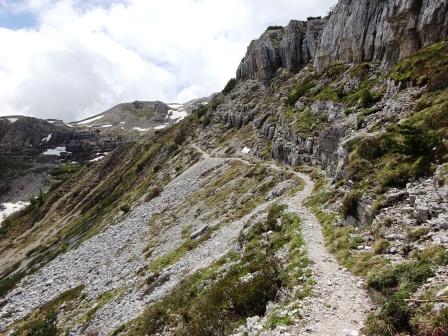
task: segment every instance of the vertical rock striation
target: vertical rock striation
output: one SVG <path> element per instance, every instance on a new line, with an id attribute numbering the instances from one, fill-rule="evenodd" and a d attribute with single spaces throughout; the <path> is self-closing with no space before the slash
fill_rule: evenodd
<path id="1" fill-rule="evenodd" d="M 285 28 L 275 27 L 269 29 L 257 40 L 252 41 L 237 71 L 237 79 L 241 80 L 254 79 L 265 80 L 271 78 L 279 68 L 284 68 L 294 73 L 298 72 L 303 66 L 309 63 L 313 63 L 317 71 L 321 71 L 334 62 L 353 63 L 360 63 L 366 61 L 378 61 L 388 66 L 430 44 L 448 38 L 448 0 L 340 0 L 330 15 L 326 18 L 311 19 L 305 22 L 293 20 Z"/>
<path id="2" fill-rule="evenodd" d="M 242 60 L 237 70 L 237 80 L 258 79 L 263 80 L 270 79 L 279 68 L 285 68 L 292 72 L 297 72 L 306 64 L 312 61 L 317 50 L 318 43 L 324 20 L 320 19 L 313 19 L 306 22 L 293 20 L 285 28 L 277 27 L 271 27 L 257 40 L 252 41 L 248 47 L 246 55 Z"/>
<path id="3" fill-rule="evenodd" d="M 365 61 L 379 61 L 386 65 L 390 65 L 429 44 L 448 38 L 448 0 L 340 0 L 330 16 L 322 32 L 320 43 L 314 62 L 315 67 L 319 72 L 333 62 L 358 63 Z"/>

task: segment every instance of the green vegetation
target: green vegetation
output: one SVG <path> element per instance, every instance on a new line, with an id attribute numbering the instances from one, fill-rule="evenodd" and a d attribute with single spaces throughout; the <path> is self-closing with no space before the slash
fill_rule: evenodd
<path id="1" fill-rule="evenodd" d="M 427 85 L 428 90 L 431 91 L 446 89 L 448 85 L 448 42 L 444 41 L 443 42 L 437 43 L 421 50 L 398 63 L 393 69 L 390 76 L 393 80 L 408 82 L 415 85 Z"/>
<path id="2" fill-rule="evenodd" d="M 312 88 L 316 85 L 315 81 L 311 78 L 307 78 L 304 80 L 296 86 L 292 92 L 288 97 L 286 103 L 288 106 L 292 106 L 303 96 Z"/>
<path id="3" fill-rule="evenodd" d="M 442 331 L 447 331 L 447 311 L 443 310 L 436 316 L 424 305 L 418 309 L 412 308 L 407 301 L 426 280 L 433 276 L 435 267 L 448 264 L 448 251 L 442 246 L 437 245 L 431 246 L 422 251 L 413 251 L 410 255 L 408 260 L 393 266 L 381 255 L 386 252 L 390 245 L 388 241 L 377 235 L 371 252 L 360 252 L 355 249 L 362 240 L 356 234 L 356 229 L 351 227 L 335 227 L 336 215 L 324 209 L 325 205 L 333 200 L 334 195 L 323 188 L 324 180 L 320 177 L 316 183 L 317 188 L 312 196 L 308 199 L 307 204 L 321 223 L 328 247 L 341 263 L 356 274 L 364 276 L 367 280 L 367 285 L 371 293 L 372 297 L 381 308 L 378 314 L 371 313 L 366 323 L 364 332 L 369 336 L 392 336 L 404 334 L 427 335 L 444 335 Z M 418 240 L 428 232 L 424 227 L 408 232 L 408 240 Z"/>
<path id="4" fill-rule="evenodd" d="M 231 78 L 233 79 L 230 79 L 222 91 L 222 94 L 227 95 L 235 88 L 237 84 L 237 80 L 235 78 Z"/>
<path id="5" fill-rule="evenodd" d="M 62 304 L 75 300 L 80 296 L 85 286 L 78 286 L 63 293 L 54 299 L 42 306 L 19 322 L 15 323 L 14 327 L 16 330 L 13 334 L 13 336 L 56 336 L 61 334 L 61 331 L 56 326 L 58 310 Z"/>
<path id="6" fill-rule="evenodd" d="M 23 272 L 17 272 L 1 279 L 0 280 L 0 298 L 7 294 L 25 275 L 25 273 Z"/>

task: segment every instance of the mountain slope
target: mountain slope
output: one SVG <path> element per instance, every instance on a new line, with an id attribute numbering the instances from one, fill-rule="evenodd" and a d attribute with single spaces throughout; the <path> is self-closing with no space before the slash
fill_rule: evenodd
<path id="1" fill-rule="evenodd" d="M 274 335 L 285 334 L 340 335 L 443 335 L 447 334 L 448 232 L 448 152 L 446 3 L 442 1 L 340 1 L 329 17 L 291 22 L 287 28 L 272 27 L 258 40 L 252 42 L 237 72 L 238 81 L 232 79 L 221 93 L 180 122 L 138 142 L 122 145 L 101 161 L 76 171 L 62 171 L 64 179 L 27 209 L 10 218 L 3 230 L 0 248 L 2 279 L 0 287 L 4 300 L 0 305 L 0 329 L 22 335 L 37 333 L 87 335 Z"/>

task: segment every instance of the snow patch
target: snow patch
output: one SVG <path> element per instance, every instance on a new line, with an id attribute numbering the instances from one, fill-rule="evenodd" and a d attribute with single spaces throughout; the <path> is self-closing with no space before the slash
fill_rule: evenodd
<path id="1" fill-rule="evenodd" d="M 123 121 L 119 123 L 121 124 L 119 125 L 123 125 L 127 123 Z"/>
<path id="2" fill-rule="evenodd" d="M 183 109 L 173 110 L 169 110 L 169 118 L 172 120 L 176 120 L 178 121 L 182 120 L 188 116 L 188 112 L 185 109 L 181 108 Z"/>
<path id="3" fill-rule="evenodd" d="M 109 128 L 113 126 L 114 125 L 108 124 L 104 125 L 102 125 L 98 127 L 105 128 Z"/>
<path id="4" fill-rule="evenodd" d="M 47 122 L 51 124 L 55 123 L 55 120 L 47 120 Z"/>
<path id="5" fill-rule="evenodd" d="M 52 134 L 49 134 L 49 135 L 41 140 L 41 142 L 49 142 L 51 140 L 52 136 Z"/>
<path id="6" fill-rule="evenodd" d="M 89 119 L 84 120 L 84 121 L 78 122 L 75 124 L 79 125 L 83 125 L 88 124 L 101 119 L 105 116 L 104 115 L 100 115 L 100 116 L 93 117 Z"/>
<path id="7" fill-rule="evenodd" d="M 8 122 L 14 123 L 19 119 L 17 118 L 6 118 L 10 121 Z"/>
<path id="8" fill-rule="evenodd" d="M 150 128 L 144 129 L 146 128 L 135 127 L 132 129 L 140 132 L 145 132 L 150 130 Z"/>
<path id="9" fill-rule="evenodd" d="M 2 203 L 0 207 L 0 226 L 1 228 L 1 223 L 9 216 L 12 214 L 21 210 L 28 206 L 31 203 L 23 201 L 20 201 L 16 203 Z"/>
<path id="10" fill-rule="evenodd" d="M 165 128 L 169 125 L 167 124 L 163 124 L 165 125 L 160 125 L 153 128 L 156 130 L 160 130 Z"/>
<path id="11" fill-rule="evenodd" d="M 57 147 L 53 149 L 48 149 L 42 154 L 45 155 L 54 155 L 59 156 L 63 153 L 67 153 L 65 145 L 64 147 Z"/>
<path id="12" fill-rule="evenodd" d="M 251 149 L 245 146 L 241 151 L 243 154 L 247 154 L 250 153 Z"/>
<path id="13" fill-rule="evenodd" d="M 171 103 L 173 104 L 168 104 L 168 108 L 169 107 L 172 109 L 177 109 L 184 106 L 183 104 L 175 103 Z"/>
<path id="14" fill-rule="evenodd" d="M 104 155 L 100 155 L 102 156 L 99 156 L 91 160 L 88 161 L 92 163 L 94 162 L 97 162 L 106 157 Z"/>

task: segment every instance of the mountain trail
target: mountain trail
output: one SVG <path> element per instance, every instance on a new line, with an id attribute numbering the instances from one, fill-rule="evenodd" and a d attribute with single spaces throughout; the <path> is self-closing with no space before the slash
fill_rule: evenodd
<path id="1" fill-rule="evenodd" d="M 353 275 L 346 269 L 340 266 L 335 257 L 325 248 L 325 240 L 319 223 L 316 218 L 304 204 L 306 199 L 313 193 L 314 183 L 308 175 L 297 172 L 290 168 L 273 162 L 267 166 L 277 171 L 285 170 L 304 180 L 304 188 L 293 196 L 279 202 L 288 206 L 288 211 L 297 214 L 302 220 L 302 231 L 308 252 L 308 256 L 312 262 L 312 270 L 315 283 L 312 297 L 305 299 L 304 320 L 300 325 L 290 326 L 288 332 L 292 335 L 342 336 L 358 336 L 368 313 L 373 307 L 367 293 L 363 288 L 363 283 L 361 279 Z M 196 145 L 191 145 L 206 158 L 213 157 Z M 251 164 L 248 160 L 237 158 L 222 158 L 220 159 L 236 160 L 247 164 Z M 279 335 L 278 331 L 262 333 L 262 335 Z"/>
<path id="2" fill-rule="evenodd" d="M 308 176 L 274 163 L 266 164 L 273 170 L 290 172 L 304 180 L 306 186 L 292 197 L 286 196 L 263 203 L 242 218 L 221 227 L 212 234 L 211 238 L 183 256 L 175 263 L 166 268 L 160 275 L 166 280 L 149 293 L 144 293 L 143 278 L 136 275 L 148 262 L 143 255 L 147 245 L 148 221 L 152 216 L 168 208 L 179 206 L 184 199 L 202 186 L 204 182 L 203 172 L 214 171 L 219 174 L 219 169 L 230 161 L 237 161 L 250 165 L 255 164 L 242 158 L 216 157 L 193 145 L 202 155 L 202 159 L 168 184 L 160 196 L 148 203 L 144 203 L 136 207 L 126 219 L 80 245 L 78 248 L 58 257 L 33 275 L 28 276 L 6 296 L 5 304 L 0 310 L 0 331 L 69 289 L 84 283 L 88 300 L 94 300 L 103 293 L 126 288 L 124 293 L 99 309 L 87 326 L 74 327 L 69 335 L 83 335 L 90 332 L 106 335 L 123 324 L 138 316 L 147 305 L 164 297 L 186 276 L 202 268 L 207 267 L 220 257 L 235 248 L 237 239 L 246 222 L 252 217 L 264 211 L 273 203 L 280 202 L 288 206 L 290 211 L 299 215 L 303 221 L 303 234 L 307 245 L 309 257 L 314 262 L 312 266 L 315 282 L 314 296 L 304 301 L 305 307 L 304 321 L 300 325 L 288 327 L 291 335 L 356 335 L 370 307 L 369 301 L 360 281 L 338 265 L 337 261 L 326 251 L 322 234 L 318 222 L 308 209 L 303 205 L 303 201 L 312 193 L 313 183 Z M 264 335 L 276 335 L 281 331 L 270 331 Z"/>

